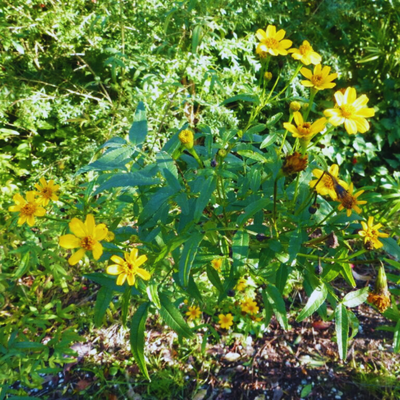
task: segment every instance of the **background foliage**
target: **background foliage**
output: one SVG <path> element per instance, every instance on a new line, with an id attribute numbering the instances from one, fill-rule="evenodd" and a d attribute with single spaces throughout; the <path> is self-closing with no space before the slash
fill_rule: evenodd
<path id="1" fill-rule="evenodd" d="M 370 104 L 378 109 L 370 131 L 353 139 L 344 134 L 323 138 L 321 152 L 330 162 L 340 164 L 343 176 L 351 177 L 358 187 L 367 186 L 375 195 L 371 210 L 390 223 L 391 231 L 399 235 L 398 212 L 400 205 L 398 168 L 400 164 L 400 15 L 394 1 L 360 1 L 230 1 L 95 1 L 75 0 L 67 2 L 3 1 L 1 6 L 0 105 L 0 182 L 1 258 L 5 260 L 0 277 L 2 316 L 0 342 L 2 346 L 3 364 L 0 379 L 20 380 L 25 387 L 37 387 L 42 380 L 36 371 L 51 372 L 67 361 L 63 355 L 72 355 L 70 344 L 80 340 L 78 334 L 88 319 L 72 302 L 82 288 L 81 274 L 93 272 L 90 265 L 70 271 L 56 246 L 51 241 L 55 231 L 65 229 L 65 223 L 54 223 L 51 228 L 44 227 L 38 232 L 10 226 L 8 207 L 15 192 L 28 190 L 42 176 L 50 176 L 63 185 L 63 195 L 69 202 L 55 211 L 70 215 L 74 208 L 85 212 L 100 208 L 99 216 L 116 228 L 123 214 L 132 220 L 141 206 L 128 211 L 123 198 L 109 207 L 113 194 L 92 197 L 93 191 L 91 184 L 101 167 L 85 167 L 101 157 L 104 151 L 103 143 L 115 136 L 128 139 L 135 113 L 141 101 L 146 111 L 148 134 L 142 148 L 147 163 L 156 162 L 160 150 L 187 123 L 202 131 L 207 147 L 207 133 L 226 135 L 242 128 L 249 109 L 240 101 L 221 107 L 222 101 L 240 94 L 251 94 L 260 67 L 255 51 L 255 30 L 274 24 L 286 30 L 290 39 L 297 43 L 307 39 L 340 76 L 337 88 L 353 86 L 370 98 Z M 270 119 L 282 109 L 272 106 L 260 116 L 259 122 L 274 125 Z M 120 241 L 128 239 L 138 231 L 124 227 L 115 233 Z M 290 88 L 300 98 L 307 98 L 305 89 L 296 79 Z M 145 229 L 152 229 L 151 204 L 140 222 Z M 239 243 L 247 239 L 239 233 L 232 238 Z M 114 168 L 120 168 L 125 159 L 121 158 Z M 169 300 L 160 298 L 167 310 Z M 100 326 L 102 318 L 95 317 L 95 324 Z M 18 358 L 24 358 L 24 367 L 19 366 Z M 112 295 L 103 291 L 105 302 Z M 284 79 L 290 77 L 290 70 L 286 68 Z M 296 286 L 295 276 L 291 276 L 292 288 Z M 93 310 L 84 310 L 91 318 Z M 140 307 L 142 316 L 148 311 Z M 214 276 L 213 285 L 220 285 Z"/>

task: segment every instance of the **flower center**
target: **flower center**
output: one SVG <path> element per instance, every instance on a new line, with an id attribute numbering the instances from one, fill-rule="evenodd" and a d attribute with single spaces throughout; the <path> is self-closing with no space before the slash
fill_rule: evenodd
<path id="1" fill-rule="evenodd" d="M 353 205 L 357 204 L 357 202 L 355 198 L 351 195 L 347 194 L 347 196 L 345 196 L 341 199 L 341 203 L 344 208 L 348 209 L 352 209 L 353 207 Z"/>
<path id="2" fill-rule="evenodd" d="M 345 104 L 340 107 L 342 114 L 343 117 L 348 118 L 355 114 L 355 108 L 351 105 L 350 105 Z"/>
<path id="3" fill-rule="evenodd" d="M 310 134 L 311 132 L 311 123 L 307 122 L 305 122 L 297 127 L 298 130 L 301 135 L 306 136 Z"/>
<path id="4" fill-rule="evenodd" d="M 306 55 L 312 51 L 311 46 L 307 45 L 308 44 L 304 44 L 299 47 L 299 51 L 302 55 Z"/>
<path id="5" fill-rule="evenodd" d="M 311 81 L 314 85 L 315 86 L 321 85 L 323 83 L 323 79 L 322 75 L 316 74 L 318 75 L 313 75 L 311 79 Z"/>
<path id="6" fill-rule="evenodd" d="M 267 47 L 273 49 L 274 49 L 278 48 L 279 44 L 279 43 L 276 39 L 272 38 L 267 38 L 264 42 Z"/>
<path id="7" fill-rule="evenodd" d="M 334 189 L 334 185 L 333 181 L 329 176 L 325 175 L 324 176 L 322 179 L 323 185 L 330 190 L 333 189 Z"/>
<path id="8" fill-rule="evenodd" d="M 41 189 L 41 193 L 42 197 L 50 199 L 52 197 L 53 193 L 52 189 L 48 187 Z"/>
<path id="9" fill-rule="evenodd" d="M 37 208 L 36 204 L 32 203 L 27 203 L 22 207 L 20 213 L 29 216 L 34 214 Z"/>
<path id="10" fill-rule="evenodd" d="M 97 241 L 93 237 L 89 236 L 88 236 L 81 239 L 80 247 L 90 251 L 94 249 L 93 248 Z"/>

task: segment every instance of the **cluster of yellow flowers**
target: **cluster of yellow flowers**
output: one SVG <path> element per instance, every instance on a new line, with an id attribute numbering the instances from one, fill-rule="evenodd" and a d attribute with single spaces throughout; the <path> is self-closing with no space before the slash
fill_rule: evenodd
<path id="1" fill-rule="evenodd" d="M 16 205 L 8 207 L 10 212 L 19 212 L 18 225 L 22 225 L 26 222 L 31 228 L 35 223 L 35 217 L 42 217 L 46 214 L 46 210 L 43 208 L 49 204 L 50 200 L 57 201 L 58 197 L 56 194 L 59 189 L 60 185 L 54 185 L 53 179 L 48 182 L 43 177 L 39 180 L 40 184 L 35 184 L 36 191 L 28 191 L 26 194 L 26 199 L 20 194 L 16 194 L 12 197 Z"/>

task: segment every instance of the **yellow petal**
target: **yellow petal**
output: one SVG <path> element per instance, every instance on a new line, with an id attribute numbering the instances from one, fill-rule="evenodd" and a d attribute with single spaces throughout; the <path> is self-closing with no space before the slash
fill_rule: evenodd
<path id="1" fill-rule="evenodd" d="M 302 68 L 300 71 L 301 74 L 306 78 L 310 80 L 311 80 L 312 76 L 313 76 L 312 71 L 311 71 L 307 68 Z"/>
<path id="2" fill-rule="evenodd" d="M 77 218 L 73 218 L 69 224 L 69 227 L 72 232 L 78 237 L 81 238 L 88 236 L 88 233 L 86 228 L 83 222 Z"/>
<path id="3" fill-rule="evenodd" d="M 339 173 L 339 168 L 337 164 L 332 164 L 330 168 L 329 169 L 329 173 L 332 175 L 337 178 Z"/>
<path id="4" fill-rule="evenodd" d="M 145 255 L 141 255 L 140 258 L 139 256 L 135 262 L 135 266 L 138 267 L 140 266 L 147 261 L 147 256 Z"/>
<path id="5" fill-rule="evenodd" d="M 99 243 L 101 242 L 96 242 L 93 247 L 93 258 L 96 260 L 98 260 L 101 256 L 103 253 L 103 246 Z"/>
<path id="6" fill-rule="evenodd" d="M 334 95 L 336 102 L 340 108 L 345 101 L 344 96 L 342 93 L 343 92 L 337 91 Z"/>
<path id="7" fill-rule="evenodd" d="M 279 45 L 279 48 L 282 49 L 282 48 L 285 49 L 285 54 L 286 52 L 285 56 L 287 53 L 286 49 L 290 48 L 291 47 L 293 42 L 291 40 L 285 39 L 286 40 L 282 40 Z"/>
<path id="8" fill-rule="evenodd" d="M 16 204 L 20 204 L 23 205 L 27 202 L 26 201 L 22 196 L 22 195 L 18 193 L 13 196 L 13 199 Z"/>
<path id="9" fill-rule="evenodd" d="M 43 177 L 41 178 L 40 178 L 39 182 L 41 183 L 42 187 L 46 187 L 47 185 L 47 183 L 44 177 Z"/>
<path id="10" fill-rule="evenodd" d="M 364 133 L 368 131 L 370 127 L 370 125 L 368 121 L 364 118 L 360 117 L 352 117 L 353 121 L 356 123 L 357 129 L 360 133 Z"/>
<path id="11" fill-rule="evenodd" d="M 81 241 L 79 238 L 71 234 L 66 234 L 68 235 L 64 235 L 59 238 L 59 245 L 64 248 L 68 249 L 72 249 L 80 247 Z"/>
<path id="12" fill-rule="evenodd" d="M 260 29 L 258 29 L 256 33 L 256 37 L 261 41 L 262 41 L 267 39 L 266 32 L 264 30 Z"/>
<path id="13" fill-rule="evenodd" d="M 14 205 L 15 206 L 10 206 L 8 209 L 8 211 L 13 212 L 19 212 L 21 210 L 22 206 Z"/>
<path id="14" fill-rule="evenodd" d="M 28 191 L 26 194 L 26 198 L 28 202 L 33 202 L 31 203 L 35 202 L 36 195 L 35 193 L 37 192 L 33 191 Z"/>
<path id="15" fill-rule="evenodd" d="M 329 123 L 335 126 L 338 126 L 343 124 L 346 120 L 344 117 L 338 116 L 333 116 L 329 118 Z M 326 115 L 325 112 L 324 114 Z"/>
<path id="16" fill-rule="evenodd" d="M 118 275 L 122 273 L 123 272 L 123 268 L 119 265 L 115 264 L 111 265 L 110 265 L 106 268 L 106 272 L 111 275 Z"/>
<path id="17" fill-rule="evenodd" d="M 269 38 L 275 38 L 276 32 L 276 27 L 273 25 L 268 25 L 266 32 L 266 36 Z"/>
<path id="18" fill-rule="evenodd" d="M 35 219 L 33 215 L 29 215 L 28 217 L 27 215 L 27 223 L 31 228 L 35 223 Z"/>
<path id="19" fill-rule="evenodd" d="M 68 263 L 71 265 L 75 265 L 84 257 L 85 253 L 85 249 L 81 248 L 76 252 L 69 258 Z"/>
<path id="20" fill-rule="evenodd" d="M 366 95 L 362 95 L 352 103 L 355 108 L 360 108 L 364 106 L 368 103 L 369 100 L 367 96 Z"/>
<path id="21" fill-rule="evenodd" d="M 107 236 L 108 230 L 105 224 L 100 224 L 95 227 L 95 231 L 94 236 L 97 240 L 101 241 L 102 240 Z"/>
<path id="22" fill-rule="evenodd" d="M 88 235 L 94 237 L 95 235 L 95 220 L 93 215 L 92 214 L 88 214 L 86 217 L 85 224 L 87 231 Z"/>
<path id="23" fill-rule="evenodd" d="M 117 264 L 123 265 L 125 262 L 125 260 L 118 256 L 114 255 L 111 258 L 111 260 L 115 262 Z"/>
<path id="24" fill-rule="evenodd" d="M 308 87 L 314 87 L 314 84 L 311 82 L 306 80 L 302 80 L 301 83 L 303 86 Z"/>
<path id="25" fill-rule="evenodd" d="M 123 285 L 125 282 L 127 277 L 126 273 L 121 273 L 118 277 L 116 283 L 118 285 Z"/>
<path id="26" fill-rule="evenodd" d="M 362 108 L 357 111 L 356 115 L 360 117 L 366 117 L 364 118 L 373 117 L 375 114 L 375 110 L 372 108 Z"/>
<path id="27" fill-rule="evenodd" d="M 348 134 L 356 134 L 357 132 L 357 126 L 355 122 L 353 120 L 345 119 L 344 125 L 346 130 Z"/>
<path id="28" fill-rule="evenodd" d="M 135 283 L 135 276 L 132 274 L 128 274 L 127 277 L 128 285 L 133 286 Z"/>
<path id="29" fill-rule="evenodd" d="M 45 215 L 46 214 L 46 210 L 43 208 L 42 207 L 38 207 L 35 212 L 35 216 L 37 216 L 41 217 Z"/>
<path id="30" fill-rule="evenodd" d="M 298 134 L 298 132 L 297 128 L 293 125 L 289 123 L 284 123 L 283 125 L 285 129 L 292 133 L 293 134 Z"/>
<path id="31" fill-rule="evenodd" d="M 276 33 L 275 38 L 275 40 L 280 41 L 283 39 L 286 33 L 285 30 L 281 29 Z"/>
<path id="32" fill-rule="evenodd" d="M 18 220 L 18 225 L 23 225 L 27 220 L 27 216 L 25 215 L 21 215 Z"/>
<path id="33" fill-rule="evenodd" d="M 297 111 L 293 114 L 295 122 L 297 126 L 302 125 L 304 121 L 302 116 L 300 112 Z"/>
<path id="34" fill-rule="evenodd" d="M 138 253 L 138 249 L 137 248 L 133 248 L 131 251 L 129 256 L 132 263 L 136 263 L 135 262 L 137 258 Z"/>

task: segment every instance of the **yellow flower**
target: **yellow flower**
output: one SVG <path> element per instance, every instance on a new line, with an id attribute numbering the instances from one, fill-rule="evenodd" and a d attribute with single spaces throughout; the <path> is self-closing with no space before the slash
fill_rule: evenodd
<path id="1" fill-rule="evenodd" d="M 326 118 L 321 118 L 311 124 L 310 122 L 305 122 L 300 112 L 296 111 L 293 115 L 297 127 L 290 123 L 284 123 L 283 125 L 285 129 L 292 133 L 292 137 L 297 137 L 302 139 L 311 140 L 313 136 L 322 131 L 325 127 L 327 121 Z"/>
<path id="2" fill-rule="evenodd" d="M 247 284 L 247 283 L 246 279 L 242 277 L 242 278 L 239 279 L 235 287 L 236 290 L 240 292 L 241 291 L 242 291 L 246 288 Z"/>
<path id="3" fill-rule="evenodd" d="M 314 88 L 318 90 L 330 89 L 337 85 L 332 81 L 337 78 L 338 74 L 336 73 L 330 74 L 331 67 L 327 66 L 321 67 L 323 65 L 319 64 L 314 67 L 313 73 L 307 68 L 303 68 L 299 71 L 304 77 L 309 80 L 302 80 L 301 82 L 303 86 L 310 87 Z"/>
<path id="4" fill-rule="evenodd" d="M 355 88 L 348 87 L 343 95 L 342 91 L 337 91 L 334 96 L 337 104 L 336 108 L 324 110 L 324 115 L 329 118 L 329 122 L 334 126 L 338 126 L 344 123 L 345 128 L 348 134 L 365 133 L 370 127 L 369 123 L 366 118 L 374 116 L 375 112 L 373 108 L 365 108 L 369 100 L 366 95 L 361 95 L 358 99 Z"/>
<path id="5" fill-rule="evenodd" d="M 115 237 L 115 235 L 112 231 L 108 231 L 106 237 L 103 239 L 107 242 L 111 242 L 114 241 Z"/>
<path id="6" fill-rule="evenodd" d="M 77 218 L 73 218 L 69 224 L 69 227 L 73 234 L 62 235 L 59 239 L 59 245 L 64 248 L 71 249 L 79 248 L 79 250 L 72 254 L 68 261 L 70 265 L 75 265 L 82 259 L 86 251 L 92 251 L 94 260 L 98 260 L 101 256 L 103 252 L 103 248 L 100 242 L 102 240 L 107 236 L 108 230 L 105 224 L 99 224 L 96 226 L 94 217 L 92 214 L 88 214 L 84 222 Z"/>
<path id="7" fill-rule="evenodd" d="M 242 302 L 241 306 L 242 312 L 245 312 L 249 314 L 257 314 L 259 310 L 259 308 L 256 302 L 249 298 L 247 298 Z"/>
<path id="8" fill-rule="evenodd" d="M 218 258 L 211 261 L 211 263 L 212 267 L 219 272 L 221 271 L 221 268 L 223 260 L 220 258 Z"/>
<path id="9" fill-rule="evenodd" d="M 200 317 L 201 316 L 201 312 L 199 307 L 195 306 L 190 306 L 186 314 L 187 315 L 189 320 L 194 320 Z"/>
<path id="10" fill-rule="evenodd" d="M 34 193 L 38 196 L 37 203 L 44 205 L 42 206 L 47 206 L 50 200 L 56 201 L 58 200 L 58 196 L 56 194 L 60 187 L 59 185 L 54 185 L 54 181 L 52 180 L 51 179 L 48 183 L 43 177 L 39 179 L 40 184 L 35 184 L 35 187 L 38 191 Z"/>
<path id="11" fill-rule="evenodd" d="M 282 29 L 277 32 L 275 25 L 268 25 L 267 30 L 257 29 L 256 36 L 261 42 L 257 45 L 256 52 L 258 54 L 262 57 L 266 57 L 268 53 L 274 56 L 281 55 L 287 55 L 288 53 L 287 49 L 292 45 L 292 41 L 288 40 L 287 39 L 283 40 L 286 32 Z"/>
<path id="12" fill-rule="evenodd" d="M 373 226 L 374 217 L 370 216 L 367 223 L 361 220 L 361 224 L 363 229 L 358 232 L 359 235 L 364 238 L 364 246 L 368 249 L 372 250 L 373 248 L 377 249 L 383 247 L 383 244 L 379 241 L 379 237 L 386 238 L 390 236 L 385 233 L 379 232 L 379 230 L 382 226 L 381 222 Z"/>
<path id="13" fill-rule="evenodd" d="M 335 179 L 338 184 L 340 184 L 344 189 L 348 189 L 348 184 L 344 181 L 338 178 L 339 168 L 337 164 L 332 164 L 328 171 L 330 175 L 327 174 L 323 171 L 319 169 L 314 169 L 312 172 L 317 179 L 310 181 L 309 186 L 313 189 L 317 191 L 317 193 L 323 196 L 329 195 L 335 202 L 338 198 L 335 188 Z M 324 174 L 321 180 L 322 173 Z"/>
<path id="14" fill-rule="evenodd" d="M 308 65 L 311 63 L 315 65 L 319 64 L 321 62 L 322 58 L 317 52 L 315 52 L 309 42 L 305 40 L 301 46 L 297 49 L 293 48 L 288 51 L 289 53 L 293 53 L 292 56 L 293 58 L 302 62 L 303 64 Z"/>
<path id="15" fill-rule="evenodd" d="M 347 216 L 350 217 L 352 213 L 352 208 L 356 211 L 359 215 L 362 211 L 358 206 L 358 205 L 362 205 L 368 203 L 365 201 L 359 201 L 357 198 L 365 191 L 363 190 L 359 191 L 355 194 L 353 196 L 353 183 L 351 183 L 348 190 L 343 197 L 338 200 L 341 204 L 338 207 L 339 211 L 341 211 L 345 208 L 346 208 Z"/>
<path id="16" fill-rule="evenodd" d="M 283 173 L 286 175 L 297 173 L 306 169 L 308 160 L 308 155 L 306 155 L 302 156 L 300 153 L 296 152 L 294 154 L 286 156 L 282 169 Z"/>
<path id="17" fill-rule="evenodd" d="M 178 136 L 180 141 L 183 145 L 185 147 L 188 149 L 192 149 L 194 145 L 194 136 L 192 131 L 188 129 L 185 129 L 180 132 Z"/>
<path id="18" fill-rule="evenodd" d="M 10 212 L 19 212 L 20 214 L 18 221 L 18 225 L 22 225 L 26 222 L 31 228 L 35 223 L 35 217 L 41 217 L 45 215 L 46 211 L 35 198 L 35 191 L 30 191 L 26 193 L 26 201 L 20 194 L 16 194 L 12 197 L 16 205 L 8 207 Z"/>
<path id="19" fill-rule="evenodd" d="M 223 314 L 221 314 L 217 317 L 219 317 L 219 323 L 222 329 L 229 329 L 233 324 L 233 318 L 232 314 L 229 313 L 225 315 Z"/>
<path id="20" fill-rule="evenodd" d="M 108 274 L 113 275 L 119 275 L 116 282 L 117 285 L 123 285 L 127 279 L 129 285 L 131 286 L 135 285 L 136 275 L 145 280 L 149 280 L 151 276 L 149 272 L 139 267 L 148 260 L 146 255 L 142 255 L 138 257 L 138 248 L 133 248 L 130 253 L 126 252 L 124 254 L 125 259 L 115 255 L 110 258 L 117 264 L 109 265 L 106 270 Z"/>

